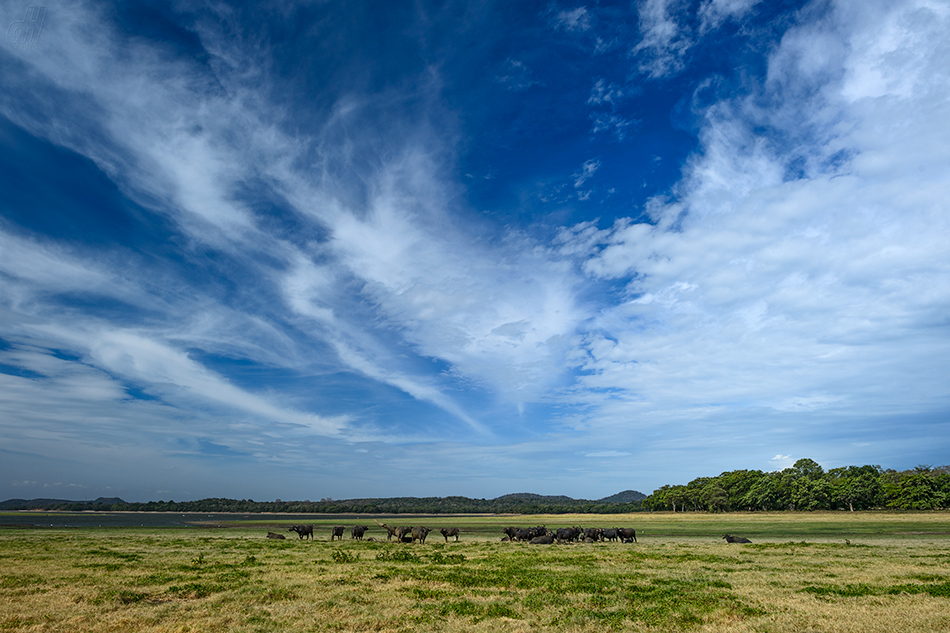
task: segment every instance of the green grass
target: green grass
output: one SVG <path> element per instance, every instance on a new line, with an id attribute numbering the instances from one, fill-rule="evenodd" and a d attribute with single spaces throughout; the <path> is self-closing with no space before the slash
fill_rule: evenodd
<path id="1" fill-rule="evenodd" d="M 316 541 L 265 539 L 269 525 L 222 528 L 155 528 L 56 530 L 0 528 L 0 631 L 412 631 L 754 631 L 783 633 L 796 631 L 950 631 L 950 513 L 773 515 L 655 515 L 601 516 L 426 518 L 429 527 L 457 526 L 463 529 L 461 543 L 430 538 L 426 545 L 387 542 L 382 528 L 369 531 L 377 540 L 329 542 L 329 531 Z M 504 525 L 539 525 L 629 526 L 644 530 L 637 543 L 583 543 L 543 546 L 500 541 Z M 719 538 L 727 530 L 753 539 L 752 545 L 727 544 Z"/>

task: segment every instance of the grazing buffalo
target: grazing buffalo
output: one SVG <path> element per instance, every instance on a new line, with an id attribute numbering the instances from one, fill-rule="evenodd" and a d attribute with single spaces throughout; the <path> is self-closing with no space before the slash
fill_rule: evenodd
<path id="1" fill-rule="evenodd" d="M 629 528 L 616 528 L 617 535 L 623 543 L 637 542 L 636 534 L 635 529 Z"/>
<path id="2" fill-rule="evenodd" d="M 351 539 L 362 540 L 363 536 L 365 532 L 368 528 L 366 526 L 354 525 L 351 530 Z"/>
<path id="3" fill-rule="evenodd" d="M 446 544 L 450 536 L 454 536 L 456 543 L 459 539 L 459 529 L 454 527 L 450 528 L 441 528 L 440 532 L 445 539 Z"/>
<path id="4" fill-rule="evenodd" d="M 266 538 L 270 539 L 285 540 L 285 536 L 276 533 L 270 532 L 269 531 Z"/>
<path id="5" fill-rule="evenodd" d="M 553 544 L 555 540 L 555 535 L 551 533 L 550 533 L 532 538 L 529 542 L 531 544 Z"/>
<path id="6" fill-rule="evenodd" d="M 343 534 L 346 526 L 333 526 L 331 529 L 331 541 L 333 541 L 335 537 L 342 541 Z"/>
<path id="7" fill-rule="evenodd" d="M 397 528 L 396 534 L 399 541 L 402 542 L 412 542 L 411 531 L 414 529 L 410 526 L 402 526 Z M 409 537 L 407 541 L 407 536 Z"/>
<path id="8" fill-rule="evenodd" d="M 425 543 L 425 540 L 430 530 L 429 528 L 421 526 L 417 526 L 412 528 L 411 533 L 411 542 L 418 540 L 423 544 Z"/>
<path id="9" fill-rule="evenodd" d="M 752 543 L 749 539 L 742 537 L 738 537 L 726 534 L 722 538 L 726 540 L 727 543 Z"/>
<path id="10" fill-rule="evenodd" d="M 311 541 L 313 538 L 313 525 L 312 524 L 308 525 L 295 525 L 290 527 L 287 531 L 292 531 L 298 534 L 299 539 L 303 539 L 308 537 Z"/>
<path id="11" fill-rule="evenodd" d="M 616 541 L 619 537 L 616 529 L 604 529 L 602 535 L 602 540 L 612 541 Z"/>

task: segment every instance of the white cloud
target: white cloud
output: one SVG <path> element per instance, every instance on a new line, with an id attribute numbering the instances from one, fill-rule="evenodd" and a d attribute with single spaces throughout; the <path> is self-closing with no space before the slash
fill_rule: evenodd
<path id="1" fill-rule="evenodd" d="M 617 141 L 623 141 L 629 130 L 637 125 L 637 121 L 631 119 L 627 119 L 618 115 L 607 113 L 593 113 L 591 117 L 594 123 L 591 132 L 595 134 L 602 132 L 606 132 L 612 134 Z"/>
<path id="2" fill-rule="evenodd" d="M 941 379 L 950 369 L 950 341 L 933 340 L 932 329 L 950 309 L 950 262 L 945 255 L 950 219 L 945 210 L 945 183 L 950 175 L 949 81 L 950 48 L 942 34 L 947 26 L 947 12 L 919 3 L 874 8 L 881 13 L 852 21 L 858 6 L 844 3 L 824 22 L 799 26 L 771 56 L 768 81 L 759 93 L 715 104 L 707 113 L 701 133 L 702 151 L 689 162 L 675 201 L 655 200 L 649 210 L 656 224 L 617 222 L 608 235 L 595 234 L 599 247 L 590 247 L 590 226 L 564 247 L 594 254 L 582 264 L 591 276 L 607 278 L 633 277 L 627 288 L 631 301 L 604 312 L 586 340 L 582 382 L 592 388 L 617 389 L 650 410 L 671 412 L 709 404 L 730 409 L 768 409 L 788 413 L 821 410 L 878 414 L 898 408 L 925 411 L 948 406 Z M 873 45 L 879 23 L 886 25 L 886 44 Z M 788 175 L 792 161 L 807 165 L 801 177 Z M 845 150 L 850 160 L 828 160 Z M 760 110 L 762 100 L 781 105 Z M 756 129 L 776 130 L 767 138 Z M 855 69 L 875 68 L 873 76 Z M 805 41 L 817 46 L 806 52 Z"/>
<path id="3" fill-rule="evenodd" d="M 686 54 L 691 46 L 690 34 L 680 23 L 679 13 L 687 7 L 682 0 L 640 0 L 637 6 L 640 19 L 641 40 L 632 50 L 632 54 L 638 58 L 640 70 L 654 78 L 658 78 L 677 73 L 684 68 Z"/>
<path id="4" fill-rule="evenodd" d="M 596 159 L 590 159 L 585 161 L 579 170 L 574 175 L 574 188 L 579 189 L 597 172 L 601 165 L 600 161 Z"/>
<path id="5" fill-rule="evenodd" d="M 736 19 L 748 13 L 760 0 L 705 0 L 700 6 L 698 14 L 701 20 L 699 30 L 700 34 L 717 28 L 728 19 Z"/>
<path id="6" fill-rule="evenodd" d="M 560 11 L 557 15 L 554 22 L 556 29 L 560 30 L 581 32 L 589 30 L 591 26 L 590 22 L 591 18 L 589 13 L 585 7 L 579 7 L 572 10 Z"/>
<path id="7" fill-rule="evenodd" d="M 688 14 L 689 4 L 683 0 L 640 0 L 637 5 L 640 21 L 640 40 L 630 52 L 637 60 L 641 72 L 657 79 L 677 74 L 686 67 L 689 52 L 701 37 L 718 28 L 727 20 L 738 20 L 751 10 L 760 0 L 706 0 L 700 5 L 698 13 L 699 23 L 698 27 L 691 26 L 692 18 Z"/>

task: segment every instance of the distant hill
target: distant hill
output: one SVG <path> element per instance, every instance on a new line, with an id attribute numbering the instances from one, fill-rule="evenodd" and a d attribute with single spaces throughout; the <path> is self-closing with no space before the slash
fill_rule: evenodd
<path id="1" fill-rule="evenodd" d="M 606 503 L 628 503 L 641 501 L 648 496 L 636 490 L 626 490 L 619 493 L 598 500 L 599 502 Z"/>
<path id="2" fill-rule="evenodd" d="M 44 509 L 76 504 L 82 504 L 96 506 L 111 506 L 117 504 L 125 504 L 126 502 L 120 498 L 116 497 L 106 498 L 102 496 L 94 500 L 79 501 L 55 499 L 34 499 L 30 500 L 18 499 L 12 499 L 0 502 L 0 511 L 27 510 Z"/>
<path id="3" fill-rule="evenodd" d="M 537 502 L 556 503 L 573 502 L 577 500 L 570 497 L 561 495 L 555 496 L 549 496 L 532 493 L 512 493 L 495 498 L 493 501 L 500 502 Z"/>

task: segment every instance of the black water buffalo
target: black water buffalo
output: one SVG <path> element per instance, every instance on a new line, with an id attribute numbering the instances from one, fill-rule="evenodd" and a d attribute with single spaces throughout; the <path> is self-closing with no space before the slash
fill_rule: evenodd
<path id="1" fill-rule="evenodd" d="M 412 542 L 411 536 L 412 526 L 402 526 L 397 528 L 396 533 L 397 537 L 400 542 Z M 407 535 L 409 537 L 408 541 L 406 539 Z"/>
<path id="2" fill-rule="evenodd" d="M 539 535 L 534 533 L 531 529 L 525 528 L 517 528 L 515 531 L 513 540 L 523 541 L 527 541 L 534 537 Z"/>
<path id="3" fill-rule="evenodd" d="M 563 541 L 571 542 L 576 541 L 581 532 L 580 528 L 574 527 L 569 528 L 559 528 L 556 532 L 556 538 L 558 542 L 565 542 Z"/>
<path id="4" fill-rule="evenodd" d="M 622 540 L 620 541 L 626 543 L 633 542 L 637 542 L 636 533 L 635 529 L 629 528 L 616 528 L 617 535 Z"/>
<path id="5" fill-rule="evenodd" d="M 585 539 L 592 541 L 603 541 L 604 536 L 604 529 L 600 528 L 589 528 L 585 530 L 584 535 Z"/>
<path id="6" fill-rule="evenodd" d="M 541 525 L 531 528 L 526 528 L 508 527 L 503 530 L 509 541 L 529 541 L 533 538 L 546 535 L 547 531 L 546 527 Z"/>
<path id="7" fill-rule="evenodd" d="M 555 540 L 555 535 L 551 533 L 547 533 L 547 534 L 534 537 L 530 539 L 529 544 L 553 544 Z"/>
<path id="8" fill-rule="evenodd" d="M 602 540 L 612 541 L 616 541 L 619 537 L 616 529 L 603 529 Z"/>
<path id="9" fill-rule="evenodd" d="M 351 539 L 362 540 L 363 536 L 365 532 L 368 528 L 367 526 L 354 525 L 351 529 Z"/>
<path id="10" fill-rule="evenodd" d="M 728 535 L 730 534 L 725 534 L 722 538 L 726 540 L 727 543 L 752 543 L 749 539 L 743 537 L 739 537 Z"/>
<path id="11" fill-rule="evenodd" d="M 454 536 L 456 543 L 459 539 L 459 529 L 454 527 L 452 528 L 441 528 L 440 532 L 443 536 L 445 538 L 445 542 L 449 542 L 448 541 L 449 536 Z"/>
<path id="12" fill-rule="evenodd" d="M 412 542 L 419 540 L 423 545 L 425 542 L 425 540 L 430 530 L 429 528 L 421 526 L 417 526 L 412 528 L 411 533 L 412 538 Z"/>
<path id="13" fill-rule="evenodd" d="M 269 531 L 266 538 L 270 539 L 285 540 L 285 536 L 276 533 L 270 532 Z"/>
<path id="14" fill-rule="evenodd" d="M 346 526 L 333 526 L 331 529 L 331 541 L 333 541 L 335 536 L 340 540 L 342 540 L 343 534 Z"/>
<path id="15" fill-rule="evenodd" d="M 292 531 L 298 534 L 299 539 L 303 539 L 308 537 L 311 541 L 313 538 L 313 525 L 312 524 L 308 525 L 295 525 L 290 527 L 287 531 Z"/>

